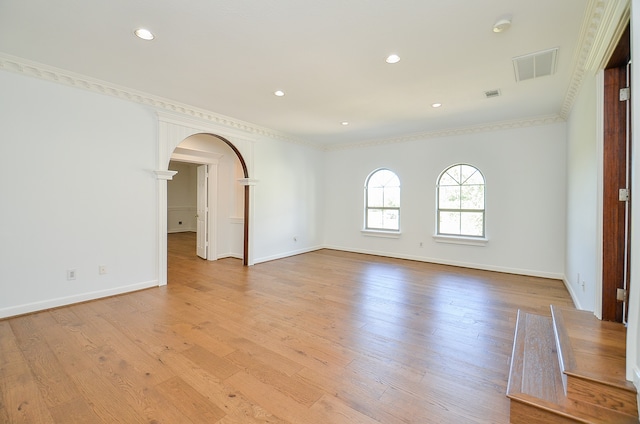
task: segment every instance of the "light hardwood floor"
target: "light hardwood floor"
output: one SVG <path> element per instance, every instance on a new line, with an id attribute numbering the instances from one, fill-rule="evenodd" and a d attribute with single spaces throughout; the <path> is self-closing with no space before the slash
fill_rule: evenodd
<path id="1" fill-rule="evenodd" d="M 246 268 L 236 258 L 208 262 L 195 257 L 193 234 L 169 234 L 169 282 L 167 286 L 0 321 L 0 423 L 358 423 L 509 423 L 509 401 L 505 396 L 517 309 L 549 315 L 549 304 L 572 307 L 571 300 L 561 281 L 496 273 L 327 250 L 317 251 Z"/>

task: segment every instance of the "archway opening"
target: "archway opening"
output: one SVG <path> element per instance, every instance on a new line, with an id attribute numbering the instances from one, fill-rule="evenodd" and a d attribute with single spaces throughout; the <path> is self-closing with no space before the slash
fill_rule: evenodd
<path id="1" fill-rule="evenodd" d="M 241 259 L 244 266 L 248 264 L 248 225 L 249 187 L 241 182 L 248 178 L 247 165 L 241 153 L 230 141 L 218 135 L 209 133 L 198 133 L 187 137 L 178 144 L 171 155 L 168 166 L 169 170 L 178 172 L 167 185 L 167 233 L 192 232 L 198 235 L 190 239 L 197 240 L 193 253 L 207 260 L 214 260 L 230 257 Z"/>

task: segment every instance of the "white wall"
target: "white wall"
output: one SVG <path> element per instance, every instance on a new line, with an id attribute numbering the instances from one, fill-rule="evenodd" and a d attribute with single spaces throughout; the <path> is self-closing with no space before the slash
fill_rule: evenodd
<path id="1" fill-rule="evenodd" d="M 197 212 L 197 177 L 196 173 L 197 165 L 188 163 L 171 161 L 168 169 L 179 172 L 172 179 L 167 182 L 167 228 L 169 233 L 180 232 L 195 232 L 197 228 L 195 216 Z"/>
<path id="2" fill-rule="evenodd" d="M 255 187 L 255 232 L 254 243 L 256 263 L 313 250 L 322 247 L 323 200 L 325 183 L 323 178 L 324 162 L 324 155 L 322 151 L 291 143 L 268 140 L 263 140 L 255 144 L 255 178 L 259 181 Z"/>
<path id="3" fill-rule="evenodd" d="M 158 117 L 153 109 L 138 104 L 67 86 L 0 70 L 0 157 L 5 159 L 0 171 L 2 242 L 0 247 L 0 318 L 158 285 L 159 280 L 158 249 L 159 183 L 154 172 L 158 165 Z M 254 190 L 252 238 L 255 263 L 316 249 L 322 246 L 323 152 L 306 146 L 273 140 L 257 135 L 250 166 L 254 171 L 250 178 L 257 180 Z M 219 162 L 216 177 L 224 182 L 216 186 L 218 197 L 216 213 L 219 256 L 242 256 L 242 188 L 236 180 L 241 175 L 235 153 L 218 139 L 216 147 L 224 157 Z M 76 270 L 76 279 L 68 282 L 66 270 Z M 99 275 L 99 266 L 106 266 L 107 274 Z"/>
<path id="4" fill-rule="evenodd" d="M 157 211 L 157 182 L 153 172 L 156 155 L 156 118 L 153 111 L 143 106 L 94 93 L 20 75 L 0 71 L 0 178 L 1 205 L 0 210 L 0 317 L 12 315 L 150 286 L 157 284 L 156 245 Z M 77 280 L 67 281 L 67 269 L 76 269 Z M 99 276 L 99 265 L 106 265 L 107 273 Z"/>
<path id="5" fill-rule="evenodd" d="M 597 214 L 599 206 L 598 201 L 598 164 L 602 161 L 597 156 L 598 152 L 596 136 L 597 132 L 597 86 L 596 77 L 592 74 L 585 75 L 580 92 L 575 102 L 568 122 L 567 185 L 567 215 L 566 284 L 572 295 L 577 308 L 594 311 L 597 274 L 602 269 L 598 266 L 601 256 L 597 244 L 599 228 Z"/>
<path id="6" fill-rule="evenodd" d="M 446 137 L 355 149 L 334 150 L 327 153 L 325 208 L 325 244 L 333 248 L 516 273 L 562 278 L 564 271 L 566 124 L 558 124 Z M 435 230 L 435 187 L 438 176 L 445 168 L 456 163 L 469 163 L 481 170 L 486 178 L 486 232 L 489 242 L 483 247 L 437 243 L 433 238 Z M 395 171 L 401 180 L 401 237 L 397 239 L 363 236 L 363 190 L 366 177 L 373 169 L 385 167 Z"/>

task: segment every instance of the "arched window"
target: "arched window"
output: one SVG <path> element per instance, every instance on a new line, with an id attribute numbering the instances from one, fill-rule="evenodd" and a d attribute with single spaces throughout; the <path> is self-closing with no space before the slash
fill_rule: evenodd
<path id="1" fill-rule="evenodd" d="M 400 181 L 395 173 L 387 169 L 378 169 L 370 174 L 367 179 L 365 185 L 365 230 L 372 230 L 395 231 L 400 231 L 399 221 L 400 215 Z"/>
<path id="2" fill-rule="evenodd" d="M 453 235 L 479 237 L 485 237 L 485 181 L 481 172 L 473 166 L 464 164 L 456 164 L 443 171 L 437 182 L 437 235 Z"/>

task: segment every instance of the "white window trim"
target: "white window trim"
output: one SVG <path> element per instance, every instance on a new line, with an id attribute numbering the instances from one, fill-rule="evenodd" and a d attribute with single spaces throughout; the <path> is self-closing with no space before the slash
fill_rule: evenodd
<path id="1" fill-rule="evenodd" d="M 434 240 L 439 243 L 443 243 L 464 245 L 479 246 L 485 246 L 489 241 L 489 239 L 485 237 L 474 237 L 466 236 L 450 235 L 434 234 L 433 237 Z"/>
<path id="2" fill-rule="evenodd" d="M 488 239 L 486 236 L 486 180 L 482 171 L 474 165 L 466 163 L 459 163 L 450 166 L 443 171 L 442 171 L 437 180 L 436 187 L 436 204 L 435 229 L 436 233 L 433 237 L 436 242 L 444 243 L 468 245 L 475 245 L 482 246 L 488 244 Z M 466 165 L 472 167 L 482 176 L 483 182 L 483 188 L 484 192 L 483 197 L 483 208 L 480 210 L 467 210 L 470 212 L 476 211 L 481 211 L 483 215 L 483 235 L 479 237 L 460 234 L 445 234 L 439 233 L 440 229 L 439 215 L 440 211 L 448 209 L 441 209 L 439 196 L 440 184 L 441 179 L 447 170 L 460 165 Z M 464 211 L 461 209 L 451 210 L 459 212 Z"/>
<path id="3" fill-rule="evenodd" d="M 381 230 L 363 229 L 362 228 L 361 233 L 365 236 L 377 237 L 386 238 L 400 238 L 402 232 L 398 231 L 388 230 L 390 231 Z"/>
<path id="4" fill-rule="evenodd" d="M 397 174 L 389 168 L 378 168 L 369 174 L 365 181 L 364 192 L 364 228 L 361 230 L 364 235 L 388 238 L 399 238 L 400 232 L 400 213 L 401 209 L 400 206 L 394 207 L 368 207 L 369 185 L 369 181 L 374 174 L 380 171 L 385 170 L 393 173 L 400 184 L 400 180 Z M 378 228 L 368 227 L 369 224 L 368 219 L 368 213 L 370 209 L 389 210 L 397 210 L 398 216 L 398 230 L 392 230 Z M 400 189 L 401 185 L 398 186 Z"/>

